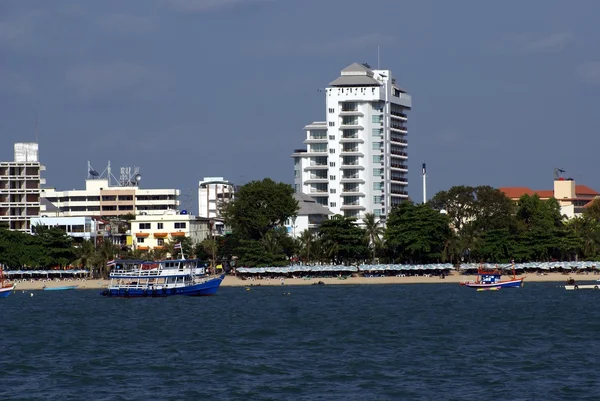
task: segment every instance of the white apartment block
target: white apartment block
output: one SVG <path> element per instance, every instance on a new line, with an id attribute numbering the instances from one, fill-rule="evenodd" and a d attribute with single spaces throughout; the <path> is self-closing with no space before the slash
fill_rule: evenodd
<path id="1" fill-rule="evenodd" d="M 9 229 L 29 232 L 31 228 L 31 219 L 40 215 L 40 207 L 41 185 L 45 184 L 45 179 L 41 178 L 41 173 L 46 168 L 39 163 L 38 143 L 14 143 L 14 162 L 0 162 L 0 224 L 7 224 Z"/>
<path id="2" fill-rule="evenodd" d="M 138 215 L 135 220 L 131 220 L 131 229 L 133 240 L 133 248 L 140 250 L 162 249 L 166 243 L 176 242 L 178 238 L 189 237 L 194 245 L 210 236 L 210 227 L 208 219 L 201 218 L 191 215 L 185 214 L 181 214 L 175 211 L 169 211 L 159 215 Z"/>
<path id="3" fill-rule="evenodd" d="M 373 70 L 367 65 L 355 63 L 342 70 L 340 77 L 335 80 L 325 89 L 326 103 L 326 121 L 318 121 L 305 126 L 307 148 L 296 150 L 294 154 L 295 192 L 309 195 L 333 213 L 361 219 L 364 213 L 373 213 L 383 221 L 393 206 L 408 198 L 407 113 L 411 108 L 411 96 L 398 86 L 390 70 Z"/>
<path id="4" fill-rule="evenodd" d="M 224 235 L 225 229 L 222 212 L 225 204 L 234 199 L 235 188 L 233 184 L 222 177 L 204 177 L 204 180 L 199 182 L 198 197 L 198 204 L 199 208 L 198 216 L 204 218 L 213 219 L 214 230 L 217 235 Z"/>
<path id="5" fill-rule="evenodd" d="M 42 197 L 57 207 L 60 216 L 69 217 L 77 216 L 84 217 L 115 217 L 127 214 L 133 214 L 162 215 L 165 211 L 178 209 L 180 203 L 179 199 L 180 191 L 175 189 L 142 189 L 137 186 L 111 186 L 108 179 L 100 178 L 86 179 L 86 188 L 82 190 L 58 191 L 52 188 L 42 190 Z"/>

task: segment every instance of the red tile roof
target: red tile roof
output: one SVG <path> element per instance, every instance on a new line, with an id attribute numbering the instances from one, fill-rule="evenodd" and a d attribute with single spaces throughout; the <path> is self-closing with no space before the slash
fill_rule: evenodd
<path id="1" fill-rule="evenodd" d="M 498 189 L 502 192 L 508 197 L 512 199 L 517 199 L 526 194 L 531 196 L 535 193 L 532 190 L 526 187 L 502 187 Z"/>
<path id="2" fill-rule="evenodd" d="M 533 190 L 529 188 L 525 187 L 502 187 L 498 189 L 508 197 L 512 199 L 517 199 L 524 195 L 532 195 L 536 194 L 542 199 L 548 199 L 555 195 L 553 190 Z M 600 195 L 599 193 L 585 185 L 576 185 L 576 196 L 596 196 Z"/>
<path id="3" fill-rule="evenodd" d="M 579 195 L 600 195 L 600 193 L 599 193 L 587 186 L 583 185 L 576 185 L 576 194 Z"/>

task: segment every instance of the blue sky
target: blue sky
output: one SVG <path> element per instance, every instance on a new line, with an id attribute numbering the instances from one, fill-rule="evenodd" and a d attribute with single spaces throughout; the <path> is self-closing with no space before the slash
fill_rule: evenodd
<path id="1" fill-rule="evenodd" d="M 12 160 L 13 142 L 33 140 L 37 118 L 42 161 L 46 166 L 47 185 L 61 189 L 83 188 L 88 159 L 97 170 L 103 170 L 109 160 L 115 166 L 141 166 L 144 187 L 178 188 L 195 196 L 197 183 L 203 176 L 222 176 L 237 183 L 265 177 L 293 183 L 292 150 L 302 147 L 304 125 L 325 116 L 324 98 L 318 90 L 337 77 L 341 69 L 356 61 L 376 65 L 379 44 L 381 67 L 391 69 L 401 85 L 413 95 L 413 109 L 409 115 L 409 195 L 421 200 L 420 164 L 428 162 L 428 195 L 455 185 L 529 186 L 538 189 L 551 189 L 553 168 L 560 167 L 579 182 L 600 191 L 596 168 L 600 141 L 598 111 L 594 110 L 600 102 L 600 25 L 596 24 L 600 3 L 589 0 L 570 2 L 556 0 L 485 2 L 476 0 L 434 1 L 381 0 L 377 2 L 310 0 L 158 0 L 50 1 L 3 0 L 0 4 L 0 160 Z"/>

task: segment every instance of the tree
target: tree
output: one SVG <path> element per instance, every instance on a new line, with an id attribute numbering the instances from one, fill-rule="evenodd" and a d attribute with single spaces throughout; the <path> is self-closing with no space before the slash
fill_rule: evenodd
<path id="1" fill-rule="evenodd" d="M 321 222 L 319 229 L 319 238 L 327 259 L 335 263 L 351 263 L 360 260 L 365 259 L 369 253 L 365 234 L 365 230 L 359 227 L 354 219 L 340 215 L 335 215 L 329 219 Z"/>
<path id="2" fill-rule="evenodd" d="M 372 251 L 372 261 L 374 261 L 376 257 L 376 251 L 381 247 L 382 243 L 382 237 L 384 233 L 384 229 L 380 226 L 380 222 L 373 213 L 366 213 L 363 218 L 363 223 L 365 231 L 365 235 L 369 245 Z"/>
<path id="3" fill-rule="evenodd" d="M 301 234 L 299 238 L 300 250 L 301 256 L 305 256 L 305 262 L 310 264 L 311 251 L 311 247 L 313 243 L 314 239 L 312 232 L 308 229 L 305 229 Z"/>
<path id="4" fill-rule="evenodd" d="M 93 274 L 93 262 L 95 254 L 95 247 L 94 242 L 88 240 L 84 240 L 75 250 L 75 255 L 77 258 L 72 264 L 83 268 L 89 271 L 90 276 L 94 275 Z"/>
<path id="5" fill-rule="evenodd" d="M 293 196 L 293 188 L 287 184 L 275 182 L 268 177 L 260 181 L 253 181 L 242 186 L 235 195 L 235 199 L 223 206 L 223 212 L 226 222 L 232 229 L 233 233 L 239 235 L 241 239 L 254 240 L 259 240 L 268 232 L 277 226 L 282 225 L 289 218 L 296 215 L 299 208 L 298 203 Z"/>
<path id="6" fill-rule="evenodd" d="M 451 238 L 452 234 L 448 215 L 435 210 L 428 204 L 415 205 L 411 202 L 405 201 L 393 208 L 388 217 L 384 237 L 388 253 L 392 258 L 413 263 L 428 263 L 440 261 L 443 255 L 444 249 Z"/>

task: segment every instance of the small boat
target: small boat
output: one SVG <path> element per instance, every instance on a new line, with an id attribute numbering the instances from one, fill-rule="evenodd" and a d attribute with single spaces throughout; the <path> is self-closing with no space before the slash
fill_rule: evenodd
<path id="1" fill-rule="evenodd" d="M 516 277 L 514 263 L 512 265 L 513 277 L 507 280 L 501 280 L 502 273 L 499 268 L 493 269 L 487 269 L 480 265 L 478 269 L 476 281 L 462 282 L 459 284 L 472 288 L 487 290 L 490 290 L 504 288 L 518 288 L 523 286 L 525 277 Z"/>
<path id="2" fill-rule="evenodd" d="M 44 286 L 43 289 L 45 291 L 56 291 L 73 290 L 79 287 L 77 285 L 73 285 L 71 286 L 64 286 L 52 287 L 48 287 Z"/>
<path id="3" fill-rule="evenodd" d="M 111 261 L 113 268 L 110 274 L 110 284 L 100 294 L 109 297 L 163 297 L 175 295 L 198 296 L 215 295 L 226 274 L 211 276 L 206 273 L 205 263 L 197 259 L 181 259 L 177 260 L 146 261 L 124 260 Z"/>
<path id="4" fill-rule="evenodd" d="M 600 289 L 599 285 L 597 284 L 577 284 L 574 279 L 570 278 L 566 282 L 565 289 L 568 290 L 591 289 L 595 289 L 596 290 Z"/>
<path id="5" fill-rule="evenodd" d="M 5 283 L 4 275 L 2 265 L 0 265 L 0 298 L 5 298 L 9 296 L 15 288 L 15 284 L 9 284 Z"/>

